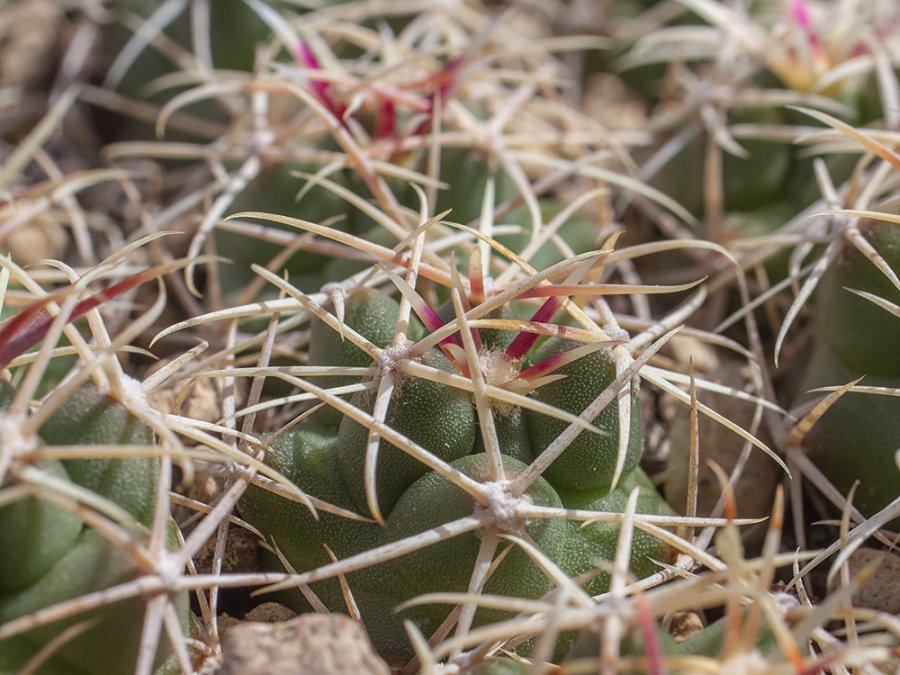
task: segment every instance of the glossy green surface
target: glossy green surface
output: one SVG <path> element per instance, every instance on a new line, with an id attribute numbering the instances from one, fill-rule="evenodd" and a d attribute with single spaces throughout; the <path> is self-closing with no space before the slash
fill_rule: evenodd
<path id="1" fill-rule="evenodd" d="M 555 485 L 574 490 L 598 489 L 609 486 L 613 481 L 618 450 L 619 416 L 615 399 L 591 421 L 602 433 L 582 431 L 545 472 L 544 476 Z M 535 399 L 574 414 L 579 414 L 589 406 L 615 378 L 615 364 L 610 350 L 603 348 L 560 368 L 555 372 L 566 375 L 565 379 L 554 381 L 539 388 L 533 395 Z M 570 424 L 529 410 L 526 415 L 535 456 L 542 453 Z M 643 432 L 638 393 L 638 382 L 632 382 L 630 432 L 623 472 L 628 473 L 638 464 L 642 450 Z M 531 360 L 536 363 L 557 356 L 578 346 L 575 342 L 552 338 L 541 346 Z"/>

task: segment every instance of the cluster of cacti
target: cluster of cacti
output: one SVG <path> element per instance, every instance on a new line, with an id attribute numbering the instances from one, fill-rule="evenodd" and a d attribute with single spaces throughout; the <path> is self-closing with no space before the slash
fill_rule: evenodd
<path id="1" fill-rule="evenodd" d="M 867 36 L 871 26 L 880 26 L 880 38 L 888 38 L 897 11 L 892 2 L 874 1 L 856 11 L 848 3 L 792 2 L 762 2 L 746 8 L 705 0 L 686 0 L 668 4 L 682 8 L 676 20 L 645 33 L 619 60 L 626 76 L 633 70 L 632 81 L 642 77 L 637 90 L 644 91 L 657 112 L 654 126 L 662 131 L 661 152 L 647 163 L 659 167 L 656 179 L 660 187 L 691 212 L 705 219 L 705 235 L 717 241 L 764 235 L 778 229 L 821 197 L 809 153 L 793 141 L 810 131 L 809 120 L 796 107 L 818 108 L 860 125 L 883 118 L 874 49 Z M 823 158 L 835 184 L 847 180 L 855 162 L 852 156 L 831 153 Z M 723 53 L 719 39 L 729 44 Z"/>
<path id="2" fill-rule="evenodd" d="M 403 672 L 652 672 L 811 672 L 831 667 L 891 668 L 900 629 L 884 611 L 853 607 L 852 593 L 868 577 L 846 573 L 846 556 L 871 534 L 885 545 L 900 517 L 898 312 L 897 125 L 898 12 L 890 2 L 873 2 L 848 20 L 848 2 L 732 3 L 704 0 L 616 3 L 459 3 L 122 0 L 49 12 L 68 40 L 52 93 L 42 76 L 14 86 L 45 98 L 46 114 L 0 127 L 5 161 L 0 176 L 0 309 L 8 320 L 0 332 L 0 673 L 191 672 L 221 659 L 221 616 L 272 597 L 298 611 L 343 612 L 360 620 L 379 654 Z M 782 545 L 783 501 L 772 480 L 748 487 L 775 505 L 759 558 L 742 550 L 737 507 L 751 450 L 783 469 L 795 526 Z M 808 598 L 827 592 L 808 572 L 827 558 L 807 551 L 805 507 L 832 518 L 852 496 L 848 535 L 834 528 L 841 586 L 817 608 Z M 75 262 L 46 264 L 10 239 L 39 216 L 60 222 Z M 586 107 L 594 80 L 629 85 L 634 117 L 611 131 L 609 110 Z M 746 447 L 727 469 L 700 470 L 710 445 L 700 414 Z M 672 415 L 689 417 L 683 500 L 654 486 L 671 484 Z M 263 564 L 229 573 L 220 567 L 236 527 L 256 538 Z M 678 645 L 666 628 L 675 614 L 706 611 L 725 615 Z M 90 127 L 71 175 L 57 148 Z M 604 32 L 613 58 L 586 49 L 597 36 L 572 36 L 585 29 Z M 198 415 L 190 402 L 202 385 L 216 393 L 211 410 Z M 714 397 L 754 408 L 743 428 Z M 815 160 L 799 142 L 811 133 L 812 148 L 851 152 Z M 696 506 L 699 489 L 722 497 L 710 513 Z M 223 589 L 264 587 L 233 605 Z M 214 551 L 210 570 L 191 563 L 206 544 Z M 215 493 L 197 496 L 210 476 L 222 483 Z M 163 278 L 155 298 L 142 282 Z M 167 359 L 155 372 L 148 354 Z"/>
<path id="3" fill-rule="evenodd" d="M 669 60 L 693 75 L 676 79 L 685 95 L 667 102 L 659 81 L 655 101 L 666 136 L 660 155 L 669 158 L 660 172 L 660 185 L 693 213 L 704 217 L 708 236 L 720 242 L 736 237 L 758 238 L 759 244 L 747 246 L 747 267 L 767 263 L 761 274 L 770 284 L 803 278 L 803 286 L 781 325 L 776 325 L 775 361 L 796 311 L 816 290 L 811 355 L 796 369 L 801 375 L 778 392 L 782 402 L 808 404 L 816 387 L 840 387 L 861 376 L 860 388 L 840 398 L 815 424 L 803 442 L 810 458 L 844 496 L 858 480 L 854 503 L 868 516 L 892 504 L 900 492 L 896 453 L 898 430 L 888 422 L 900 412 L 893 392 L 898 384 L 893 346 L 898 338 L 897 224 L 892 216 L 897 180 L 882 174 L 866 188 L 860 183 L 865 165 L 840 139 L 822 137 L 821 147 L 837 151 L 815 159 L 797 141 L 811 135 L 810 123 L 823 120 L 886 161 L 885 168 L 898 166 L 897 156 L 874 138 L 859 136 L 854 128 L 819 111 L 835 114 L 851 123 L 896 126 L 895 97 L 883 94 L 896 78 L 897 63 L 879 59 L 879 48 L 865 36 L 872 25 L 885 46 L 896 42 L 896 7 L 890 2 L 872 2 L 857 11 L 848 3 L 791 2 L 778 7 L 763 3 L 746 10 L 703 0 L 683 0 L 685 12 L 676 24 L 649 31 L 623 59 L 626 67 Z M 697 51 L 683 63 L 674 58 L 686 33 L 698 39 Z M 765 247 L 767 235 L 801 236 L 801 243 L 781 249 Z M 734 40 L 734 55 L 725 56 L 706 39 L 716 33 Z M 817 251 L 810 240 L 824 235 L 829 245 L 816 264 L 800 270 L 805 260 Z M 810 216 L 842 206 L 856 211 L 846 217 L 835 215 L 830 222 Z M 699 182 L 686 165 L 704 167 L 704 180 Z"/>

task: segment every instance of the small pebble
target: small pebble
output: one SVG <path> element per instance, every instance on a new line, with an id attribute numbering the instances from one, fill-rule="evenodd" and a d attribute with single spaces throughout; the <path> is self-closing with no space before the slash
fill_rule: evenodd
<path id="1" fill-rule="evenodd" d="M 389 675 L 390 670 L 386 663 L 376 654 L 362 625 L 346 616 L 338 614 L 305 614 L 289 621 L 276 623 L 243 622 L 231 628 L 224 634 L 222 644 L 223 664 L 217 675 L 243 675 L 249 673 L 256 675 L 356 675 L 360 674 Z"/>
<path id="2" fill-rule="evenodd" d="M 275 602 L 265 602 L 251 609 L 245 616 L 245 620 L 249 622 L 276 623 L 289 621 L 297 616 L 296 612 L 283 604 Z"/>
<path id="3" fill-rule="evenodd" d="M 685 611 L 675 613 L 669 629 L 669 631 L 676 643 L 679 643 L 693 636 L 704 628 L 703 622 L 699 615 L 694 612 Z"/>
<path id="4" fill-rule="evenodd" d="M 853 604 L 857 607 L 862 607 L 886 613 L 893 616 L 900 615 L 900 556 L 889 551 L 870 548 L 860 548 L 850 556 L 848 563 L 851 576 L 855 575 L 871 564 L 879 563 L 874 572 L 853 595 Z"/>

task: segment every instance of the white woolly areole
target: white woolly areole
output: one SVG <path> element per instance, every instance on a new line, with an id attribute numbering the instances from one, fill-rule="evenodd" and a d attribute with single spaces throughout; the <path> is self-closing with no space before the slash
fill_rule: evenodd
<path id="1" fill-rule="evenodd" d="M 163 587 L 172 592 L 176 592 L 179 590 L 182 577 L 182 567 L 180 561 L 180 556 L 165 553 L 155 562 L 154 569 L 155 574 L 163 586 Z"/>
<path id="2" fill-rule="evenodd" d="M 19 415 L 12 415 L 4 411 L 0 415 L 0 450 L 0 457 L 11 459 L 26 455 L 34 449 L 37 445 L 36 435 L 25 436 L 22 432 L 24 418 Z"/>
<path id="3" fill-rule="evenodd" d="M 630 339 L 630 334 L 624 329 L 617 325 L 609 322 L 601 327 L 604 333 L 608 335 L 611 340 L 626 342 Z"/>
<path id="4" fill-rule="evenodd" d="M 765 675 L 771 672 L 771 665 L 758 650 L 754 649 L 753 650 L 739 654 L 729 658 L 722 662 L 721 667 L 721 672 L 736 675 Z"/>
<path id="5" fill-rule="evenodd" d="M 409 358 L 409 354 L 410 346 L 414 344 L 409 339 L 404 339 L 398 344 L 392 344 L 384 348 L 379 355 L 378 365 L 382 371 L 394 370 L 396 367 L 396 362 L 402 359 Z"/>
<path id="6" fill-rule="evenodd" d="M 520 511 L 521 505 L 532 505 L 532 501 L 528 495 L 514 496 L 509 491 L 510 481 L 493 481 L 482 484 L 486 494 L 490 501 L 489 506 L 484 509 L 490 514 L 492 523 L 499 529 L 506 532 L 517 532 L 525 526 L 527 519 Z"/>
<path id="7" fill-rule="evenodd" d="M 519 368 L 518 364 L 508 357 L 503 350 L 485 350 L 478 354 L 479 365 L 485 381 L 490 385 L 499 386 L 505 383 L 516 379 L 519 373 Z"/>
<path id="8" fill-rule="evenodd" d="M 121 401 L 128 409 L 148 408 L 149 406 L 147 398 L 140 381 L 127 375 L 122 374 L 118 379 L 121 393 Z"/>
<path id="9" fill-rule="evenodd" d="M 776 604 L 782 615 L 784 615 L 791 610 L 800 607 L 800 603 L 798 598 L 792 594 L 781 591 L 772 594 L 773 599 L 775 600 Z"/>

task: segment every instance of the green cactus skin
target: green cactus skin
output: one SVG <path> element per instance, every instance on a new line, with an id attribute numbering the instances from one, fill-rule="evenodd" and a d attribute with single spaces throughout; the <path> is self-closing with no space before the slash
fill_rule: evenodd
<path id="1" fill-rule="evenodd" d="M 250 71 L 254 62 L 254 52 L 258 44 L 267 38 L 271 32 L 265 24 L 251 8 L 238 0 L 220 0 L 210 6 L 215 10 L 210 12 L 213 59 L 216 67 L 237 70 Z M 167 33 L 186 47 L 190 45 L 190 19 L 189 12 L 185 12 L 169 26 Z M 113 4 L 147 18 L 159 7 L 158 3 L 152 0 L 119 0 Z M 143 53 L 135 68 L 138 72 L 143 73 L 158 60 L 166 64 L 163 72 L 150 71 L 156 77 L 173 70 L 175 66 L 161 57 L 150 58 L 156 55 L 155 51 L 149 50 L 151 54 Z M 276 0 L 271 5 L 278 7 L 281 3 Z"/>
<path id="2" fill-rule="evenodd" d="M 214 68 L 250 72 L 254 66 L 256 51 L 271 35 L 271 30 L 249 5 L 239 0 L 218 0 L 210 4 L 209 27 Z M 151 95 L 147 90 L 148 85 L 165 76 L 178 72 L 180 68 L 159 50 L 152 47 L 143 50 L 116 87 L 119 93 L 140 100 L 163 105 L 174 96 L 171 89 Z M 99 125 L 99 129 L 111 140 L 157 139 L 155 132 L 151 124 L 128 117 L 115 123 Z M 102 46 L 107 58 L 113 59 L 135 34 L 115 19 L 104 27 L 101 37 Z M 186 8 L 164 31 L 166 38 L 188 50 L 192 49 L 191 12 Z M 115 16 L 125 12 L 133 13 L 144 19 L 149 18 L 161 5 L 155 0 L 116 0 L 109 5 Z M 226 121 L 224 110 L 218 102 L 200 101 L 189 108 L 192 114 L 208 119 Z M 166 139 L 197 141 L 193 136 L 169 130 Z M 281 3 L 277 0 L 269 0 L 268 4 L 276 7 Z"/>
<path id="3" fill-rule="evenodd" d="M 478 508 L 468 494 L 439 474 L 430 472 L 411 485 L 398 502 L 388 518 L 386 536 L 389 541 L 395 541 L 471 514 Z M 454 588 L 461 591 L 467 587 L 478 551 L 480 535 L 467 534 L 408 555 L 394 566 L 411 596 Z M 485 593 L 536 599 L 553 588 L 552 583 L 521 549 L 513 548 L 485 585 Z M 534 520 L 525 527 L 525 531 L 550 558 L 565 564 L 566 544 L 572 533 L 572 524 L 565 520 Z M 483 482 L 489 480 L 487 456 L 481 454 L 467 456 L 452 462 L 453 466 L 469 476 Z M 538 478 L 526 494 L 535 505 L 561 508 L 562 503 L 550 484 Z M 417 623 L 435 629 L 446 616 L 450 608 L 445 605 L 418 609 L 415 614 Z M 504 469 L 510 479 L 527 466 L 511 458 L 503 457 Z M 476 623 L 495 621 L 509 615 L 496 611 L 480 610 L 476 615 Z"/>
<path id="4" fill-rule="evenodd" d="M 556 233 L 572 250 L 576 254 L 584 253 L 598 248 L 598 243 L 595 238 L 597 227 L 589 218 L 580 212 L 571 215 L 559 228 Z M 502 224 L 518 224 L 524 230 L 518 234 L 500 235 L 496 237 L 499 242 L 514 251 L 522 251 L 531 239 L 532 220 L 528 210 L 523 207 L 518 209 L 502 219 Z M 538 249 L 528 260 L 529 264 L 537 270 L 545 269 L 562 261 L 565 257 L 554 243 L 548 242 Z M 563 206 L 550 200 L 540 200 L 539 206 L 543 223 L 550 223 L 560 212 Z"/>
<path id="5" fill-rule="evenodd" d="M 666 653 L 705 656 L 711 658 L 718 656 L 721 652 L 728 626 L 727 618 L 722 618 L 670 649 Z M 763 654 L 768 654 L 779 648 L 777 640 L 768 624 L 764 623 L 761 627 L 756 638 L 756 648 Z"/>
<path id="6" fill-rule="evenodd" d="M 489 158 L 479 151 L 459 148 L 442 151 L 439 177 L 448 187 L 438 192 L 435 214 L 451 209 L 448 219 L 465 225 L 479 219 L 488 178 L 493 177 L 495 181 L 495 203 L 500 203 L 518 196 L 518 190 L 507 174 L 494 168 Z"/>
<path id="7" fill-rule="evenodd" d="M 20 636 L 0 641 L 0 675 L 17 675 L 22 672 L 24 667 L 35 654 L 37 647 L 33 642 Z M 37 672 L 41 675 L 89 675 L 91 674 L 73 665 L 52 660 L 43 664 Z"/>
<path id="8" fill-rule="evenodd" d="M 575 491 L 556 488 L 565 508 L 590 510 L 601 512 L 624 512 L 629 495 L 636 487 L 639 491 L 636 507 L 637 514 L 677 515 L 662 498 L 646 474 L 638 467 L 626 475 L 614 491 L 610 492 L 605 487 L 598 490 Z M 619 530 L 617 525 L 606 523 L 593 523 L 577 530 L 578 537 L 572 537 L 570 544 L 576 551 L 575 556 L 584 555 L 589 560 L 610 560 L 614 558 Z M 659 539 L 637 529 L 632 537 L 631 572 L 640 579 L 660 570 L 655 561 L 668 562 L 674 558 L 673 553 Z M 602 574 L 594 578 L 585 588 L 591 595 L 605 592 L 609 585 L 608 575 Z M 582 568 L 579 573 L 587 570 Z"/>
<path id="9" fill-rule="evenodd" d="M 900 319 L 870 301 L 849 292 L 847 288 L 871 293 L 895 304 L 900 304 L 900 294 L 891 281 L 853 246 L 848 244 L 846 249 L 825 274 L 818 289 L 818 304 L 828 309 L 816 314 L 815 333 L 817 340 L 824 342 L 850 371 L 854 373 L 900 378 Z M 900 226 L 890 223 L 867 221 L 859 227 L 862 233 L 896 274 L 900 272 Z"/>
<path id="10" fill-rule="evenodd" d="M 488 160 L 479 153 L 471 150 L 454 149 L 442 152 L 439 176 L 449 187 L 438 192 L 435 214 L 451 209 L 446 220 L 466 224 L 476 222 L 481 214 L 487 176 L 495 177 L 494 204 L 500 204 L 518 197 L 518 190 L 513 182 L 505 173 L 490 169 Z M 579 214 L 574 214 L 556 232 L 577 254 L 594 249 L 596 245 L 594 238 L 595 226 Z M 372 219 L 351 207 L 348 211 L 348 229 L 367 241 L 390 248 L 397 244 L 397 238 L 380 225 L 372 224 Z M 498 220 L 497 225 L 517 225 L 523 230 L 517 233 L 497 234 L 497 241 L 513 250 L 521 250 L 531 238 L 532 217 L 527 208 L 519 207 Z M 371 263 L 351 259 L 335 258 L 329 261 L 322 272 L 323 281 L 340 281 L 369 267 Z M 562 260 L 563 256 L 554 244 L 548 242 L 531 257 L 530 262 L 536 268 L 543 269 Z M 393 186 L 399 201 L 412 210 L 419 209 L 419 195 L 406 186 L 399 184 Z M 552 201 L 541 200 L 539 204 L 543 222 L 550 222 L 562 208 Z M 448 304 L 449 312 L 437 311 L 445 320 L 452 317 L 452 306 Z M 291 208 L 284 212 L 291 213 L 296 209 Z M 301 218 L 311 219 L 301 213 Z M 268 205 L 266 210 L 273 211 Z"/>
<path id="11" fill-rule="evenodd" d="M 153 444 L 153 431 L 141 421 L 128 413 L 126 408 L 92 385 L 85 385 L 59 407 L 48 419 L 38 433 L 48 445 L 120 445 L 124 444 L 149 445 Z M 63 462 L 72 481 L 117 503 L 131 513 L 139 523 L 148 526 L 152 521 L 156 496 L 157 460 L 144 456 L 125 459 L 77 459 Z"/>
<path id="12" fill-rule="evenodd" d="M 900 472 L 894 458 L 900 433 L 900 400 L 894 397 L 849 392 L 834 404 L 811 429 L 805 441 L 805 446 L 813 462 L 843 494 L 847 494 L 856 480 L 860 481 L 854 497 L 854 504 L 864 515 L 872 515 L 895 499 L 900 492 Z M 801 387 L 803 391 L 822 386 L 838 386 L 846 384 L 858 376 L 857 372 L 843 365 L 825 344 L 819 342 L 815 349 Z M 866 376 L 861 385 L 892 387 L 900 386 L 900 380 L 895 377 Z"/>
<path id="13" fill-rule="evenodd" d="M 28 497 L 0 509 L 0 550 L 3 554 L 0 558 L 0 594 L 25 588 L 46 574 L 56 561 L 60 559 L 75 543 L 82 531 L 82 521 L 76 516 L 44 500 L 34 497 Z M 68 474 L 62 463 L 57 460 L 47 460 L 40 463 L 39 467 L 56 478 L 69 479 Z"/>
<path id="14" fill-rule="evenodd" d="M 439 213 L 452 208 L 447 220 L 464 224 L 476 223 L 480 219 L 488 177 L 494 177 L 494 204 L 498 205 L 520 196 L 514 181 L 504 172 L 491 166 L 490 158 L 477 151 L 461 149 L 452 149 L 441 153 L 440 179 L 450 187 L 439 192 L 434 213 Z M 595 228 L 581 216 L 576 214 L 568 219 L 556 233 L 578 254 L 595 248 L 594 234 Z M 531 238 L 532 218 L 528 208 L 520 207 L 502 217 L 496 224 L 521 226 L 522 232 L 497 235 L 497 241 L 515 251 L 521 251 Z M 543 269 L 562 260 L 562 256 L 555 245 L 548 243 L 543 246 L 532 256 L 530 263 L 538 269 Z M 541 200 L 539 204 L 543 222 L 548 223 L 561 211 L 561 205 L 549 200 Z M 407 207 L 418 208 L 417 197 L 411 193 Z"/>
<path id="15" fill-rule="evenodd" d="M 354 522 L 322 512 L 317 522 L 303 505 L 283 499 L 260 488 L 251 487 L 240 503 L 241 516 L 269 536 L 299 572 L 328 563 L 322 544 L 327 544 L 339 559 L 392 542 L 475 512 L 478 508 L 470 497 L 438 473 L 429 472 L 411 484 L 388 514 L 386 530 L 371 523 Z M 397 615 L 391 609 L 418 594 L 437 591 L 462 591 L 466 589 L 479 542 L 478 535 L 465 535 L 399 559 L 348 575 L 348 581 L 374 643 L 384 657 L 401 661 L 410 655 L 401 620 L 412 619 L 424 633 L 436 628 L 450 610 L 444 605 L 412 608 Z M 346 506 L 350 498 L 334 468 L 335 439 L 326 428 L 305 424 L 286 433 L 274 443 L 266 461 L 309 493 L 332 501 L 335 505 Z M 526 524 L 527 534 L 572 577 L 593 568 L 596 561 L 613 557 L 619 527 L 594 525 L 580 531 L 574 523 L 558 520 L 544 520 Z M 489 581 L 484 592 L 535 598 L 552 589 L 549 581 L 520 550 L 513 549 Z M 672 513 L 651 491 L 646 476 L 630 476 L 614 494 L 591 502 L 590 495 L 581 495 L 586 505 L 619 510 L 632 486 L 640 486 L 639 512 Z M 647 559 L 668 560 L 668 553 L 660 543 L 639 532 L 635 543 L 633 573 L 643 575 L 657 568 Z M 487 456 L 480 454 L 464 456 L 450 464 L 476 480 L 487 480 Z M 551 485 L 539 478 L 527 494 L 533 503 L 554 507 L 565 505 Z M 317 583 L 312 588 L 333 611 L 345 610 L 335 581 Z M 502 459 L 508 477 L 514 477 L 526 465 L 505 455 Z M 478 611 L 477 624 L 503 619 L 502 611 Z M 605 580 L 593 581 L 589 592 L 605 591 Z"/>
<path id="16" fill-rule="evenodd" d="M 724 208 L 726 212 L 753 210 L 780 200 L 785 194 L 794 160 L 795 150 L 790 144 L 766 140 L 742 140 L 741 145 L 748 153 L 746 157 L 739 157 L 723 152 L 721 173 L 723 185 Z M 704 210 L 703 181 L 698 179 L 697 167 L 703 167 L 707 141 L 704 137 L 698 137 L 686 145 L 663 170 L 662 189 L 695 215 L 701 215 Z M 733 124 L 742 123 L 781 124 L 786 123 L 781 112 L 773 109 L 758 108 L 732 111 L 729 122 Z"/>
<path id="17" fill-rule="evenodd" d="M 242 516 L 267 534 L 300 571 L 331 562 L 324 547 L 328 545 L 338 557 L 345 557 L 376 544 L 376 530 L 371 523 L 351 520 L 325 512 L 320 512 L 317 520 L 305 505 L 288 501 L 262 488 L 250 485 L 239 505 Z M 354 510 L 353 501 L 344 484 L 338 463 L 338 439 L 335 430 L 307 421 L 289 430 L 275 440 L 266 456 L 266 464 L 280 472 L 302 490 L 342 508 Z M 301 531 L 305 534 L 301 539 L 295 535 Z"/>
<path id="18" fill-rule="evenodd" d="M 296 197 L 306 181 L 292 172 L 314 173 L 316 168 L 306 165 L 285 164 L 266 169 L 244 189 L 231 205 L 231 212 L 268 210 L 317 223 L 340 217 L 334 224 L 334 229 L 347 230 L 347 223 L 342 218 L 348 210 L 347 203 L 325 188 L 317 186 L 309 190 L 298 205 Z M 265 264 L 283 251 L 282 244 L 262 241 L 239 233 L 218 229 L 215 236 L 217 253 L 232 262 L 223 269 L 220 281 L 226 299 L 241 292 L 256 275 L 251 269 L 251 263 Z M 318 253 L 301 249 L 296 251 L 276 273 L 287 271 L 292 284 L 304 292 L 316 291 L 323 283 L 322 271 L 330 259 Z M 299 237 L 304 233 L 296 229 L 276 223 L 269 223 L 268 227 L 287 232 Z"/>
<path id="19" fill-rule="evenodd" d="M 6 410 L 12 402 L 16 394 L 16 392 L 12 385 L 5 381 L 0 381 L 0 410 Z"/>
<path id="20" fill-rule="evenodd" d="M 460 390 L 419 378 L 401 378 L 396 384 L 384 423 L 445 461 L 451 461 L 471 452 L 475 438 L 476 422 L 469 395 Z M 388 512 L 409 484 L 428 470 L 424 465 L 404 452 L 383 441 L 380 446 L 376 479 L 379 507 Z M 364 484 L 364 464 L 369 430 L 346 416 L 341 423 L 339 431 L 339 461 L 342 475 L 358 507 L 368 513 Z M 432 348 L 419 359 L 425 365 L 453 373 L 453 367 L 440 351 Z M 373 409 L 375 396 L 373 390 L 354 394 L 352 401 L 354 405 L 368 412 Z"/>
<path id="21" fill-rule="evenodd" d="M 606 487 L 612 484 L 618 450 L 618 412 L 614 401 L 598 414 L 592 423 L 602 431 L 604 435 L 583 431 L 544 473 L 544 477 L 553 484 L 568 490 L 588 490 Z M 542 386 L 533 395 L 535 399 L 575 414 L 580 414 L 615 378 L 615 368 L 610 350 L 598 350 L 556 371 L 568 377 Z M 529 410 L 526 415 L 534 456 L 540 455 L 569 425 L 563 422 Z M 637 381 L 632 381 L 631 409 L 631 429 L 623 474 L 631 471 L 638 464 L 642 451 L 642 426 Z M 531 361 L 538 362 L 565 352 L 577 346 L 575 342 L 553 338 L 540 347 Z"/>
<path id="22" fill-rule="evenodd" d="M 325 548 L 326 544 L 340 560 L 383 543 L 385 535 L 382 528 L 371 522 L 354 521 L 321 511 L 317 520 L 304 505 L 281 498 L 264 489 L 250 486 L 238 506 L 242 517 L 266 534 L 298 571 L 305 571 L 331 562 Z M 353 500 L 344 484 L 338 465 L 336 431 L 307 421 L 288 431 L 273 442 L 265 460 L 303 491 L 353 511 Z M 392 565 L 388 563 L 349 574 L 347 579 L 369 635 L 384 656 L 401 660 L 409 658 L 409 648 L 401 617 L 392 610 L 408 597 L 400 586 Z M 347 611 L 337 580 L 332 579 L 312 585 L 312 591 L 333 611 Z M 300 611 L 309 611 L 309 607 L 297 594 L 285 597 L 285 601 Z M 274 569 L 281 566 L 274 555 L 269 561 Z"/>
<path id="23" fill-rule="evenodd" d="M 75 543 L 82 531 L 82 521 L 74 515 L 48 502 L 32 496 L 0 508 L 0 551 L 4 552 L 0 560 L 0 594 L 24 588 L 33 583 L 47 572 Z M 37 466 L 56 478 L 68 479 L 68 472 L 59 460 L 45 460 Z M 8 382 L 0 382 L 0 410 L 7 409 L 17 392 Z"/>
<path id="24" fill-rule="evenodd" d="M 531 450 L 531 443 L 525 418 L 525 411 L 518 407 L 507 409 L 502 407 L 498 409 L 494 408 L 492 417 L 499 447 L 503 454 L 527 464 L 533 460 L 534 456 Z M 479 426 L 472 454 L 477 454 L 485 452 L 485 448 L 482 433 Z"/>
<path id="25" fill-rule="evenodd" d="M 388 347 L 395 337 L 399 303 L 391 297 L 373 288 L 363 287 L 351 292 L 344 300 L 344 324 L 358 333 L 380 348 Z M 314 365 L 355 366 L 364 367 L 372 365 L 372 358 L 349 340 L 344 339 L 325 323 L 314 316 L 310 323 L 309 364 Z M 323 387 L 341 386 L 359 380 L 352 377 L 322 378 Z M 421 327 L 417 323 L 415 328 L 411 328 L 411 339 L 418 339 L 421 335 Z"/>
<path id="26" fill-rule="evenodd" d="M 266 534 L 299 572 L 330 563 L 325 546 L 329 547 L 339 559 L 379 546 L 383 535 L 380 527 L 370 522 L 355 521 L 325 512 L 319 512 L 317 520 L 305 505 L 286 500 L 262 488 L 250 486 L 239 504 L 242 517 Z M 337 437 L 335 430 L 307 421 L 286 432 L 274 440 L 265 461 L 305 492 L 343 508 L 353 511 L 353 501 L 343 482 L 338 464 Z M 350 574 L 347 579 L 371 635 L 376 644 L 391 645 L 397 650 L 405 641 L 402 625 L 392 611 L 404 595 L 395 585 L 393 577 L 381 566 Z M 323 602 L 334 611 L 346 611 L 339 585 L 333 578 L 313 585 L 312 589 Z M 287 601 L 303 611 L 309 611 L 309 607 L 292 595 Z"/>
<path id="27" fill-rule="evenodd" d="M 533 458 L 531 444 L 523 409 L 514 406 L 500 405 L 493 408 L 493 421 L 500 449 L 503 454 L 528 464 Z M 519 333 L 515 331 L 483 328 L 478 330 L 484 351 L 499 353 L 506 349 Z M 517 319 L 509 305 L 505 305 L 483 316 L 487 319 Z M 445 323 L 456 319 L 451 300 L 438 307 L 437 314 Z M 473 455 L 486 452 L 480 427 L 476 434 Z"/>
<path id="28" fill-rule="evenodd" d="M 900 471 L 894 457 L 900 432 L 897 423 L 900 419 L 900 402 L 894 397 L 848 393 L 823 416 L 809 434 L 807 441 L 811 459 L 843 494 L 848 494 L 854 482 L 858 479 L 859 485 L 853 499 L 854 505 L 867 517 L 885 507 L 900 495 Z M 877 387 L 873 378 L 866 383 Z"/>
<path id="29" fill-rule="evenodd" d="M 91 593 L 131 580 L 140 574 L 126 554 L 117 549 L 95 531 L 87 529 L 75 545 L 38 582 L 23 590 L 0 596 L 0 624 L 57 603 Z M 86 619 L 96 622 L 92 627 L 64 646 L 55 654 L 52 662 L 77 667 L 88 673 L 125 674 L 133 672 L 139 646 L 145 606 L 143 599 L 137 598 L 114 604 L 30 631 L 22 636 L 33 644 L 34 652 L 66 628 Z M 188 597 L 184 593 L 177 599 L 183 628 L 187 629 Z M 157 657 L 158 666 L 168 654 L 168 649 L 160 648 Z"/>
<path id="30" fill-rule="evenodd" d="M 129 556 L 71 514 L 58 510 L 35 497 L 0 509 L 0 532 L 13 548 L 1 547 L 0 570 L 26 559 L 34 560 L 28 574 L 6 576 L 17 584 L 0 588 L 0 624 L 55 604 L 135 579 L 141 574 Z M 15 639 L 9 647 L 0 645 L 0 672 L 13 672 L 39 649 L 67 627 L 86 620 L 93 622 L 89 628 L 56 652 L 46 666 L 47 672 L 123 674 L 132 672 L 137 658 L 145 606 L 142 597 L 102 607 L 31 631 Z M 46 444 L 89 445 L 152 444 L 152 430 L 128 412 L 126 408 L 92 385 L 84 385 L 65 401 L 38 431 Z M 158 463 L 156 459 L 139 457 L 124 459 L 73 459 L 44 465 L 55 476 L 65 478 L 112 501 L 130 513 L 141 526 L 151 525 L 158 477 Z M 187 631 L 189 614 L 188 594 L 181 594 L 175 599 L 183 628 Z M 169 655 L 169 647 L 160 647 L 157 656 L 157 666 Z M 173 549 L 177 544 L 172 521 L 167 544 Z M 53 532 L 59 537 L 51 541 L 46 538 Z M 48 518 L 49 523 L 37 523 L 37 519 Z"/>
<path id="31" fill-rule="evenodd" d="M 344 324 L 364 337 L 379 348 L 385 348 L 391 344 L 396 333 L 396 325 L 399 312 L 399 303 L 391 297 L 375 289 L 363 287 L 354 290 L 344 300 Z M 331 328 L 315 316 L 310 323 L 310 342 L 308 361 L 310 365 L 329 366 L 364 367 L 372 365 L 372 358 L 349 340 L 343 339 Z M 315 384 L 324 388 L 343 386 L 359 382 L 360 378 L 350 376 L 318 377 Z M 316 421 L 337 427 L 342 419 L 340 413 L 329 407 L 316 412 Z M 409 336 L 411 340 L 416 340 L 423 336 L 423 328 L 418 321 L 410 320 Z"/>

